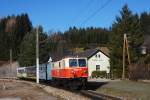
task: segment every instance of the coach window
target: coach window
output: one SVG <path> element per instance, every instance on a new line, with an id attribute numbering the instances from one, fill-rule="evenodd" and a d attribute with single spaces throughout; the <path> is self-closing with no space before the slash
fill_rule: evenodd
<path id="1" fill-rule="evenodd" d="M 69 59 L 69 66 L 72 67 L 77 67 L 77 59 Z"/>

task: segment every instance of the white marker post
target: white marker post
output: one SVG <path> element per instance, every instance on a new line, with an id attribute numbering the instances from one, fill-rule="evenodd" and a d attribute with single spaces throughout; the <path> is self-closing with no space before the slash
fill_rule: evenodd
<path id="1" fill-rule="evenodd" d="M 38 28 L 37 26 L 36 33 L 36 83 L 39 83 L 39 39 Z"/>
<path id="2" fill-rule="evenodd" d="M 50 57 L 48 61 L 49 63 L 52 62 L 52 58 Z"/>

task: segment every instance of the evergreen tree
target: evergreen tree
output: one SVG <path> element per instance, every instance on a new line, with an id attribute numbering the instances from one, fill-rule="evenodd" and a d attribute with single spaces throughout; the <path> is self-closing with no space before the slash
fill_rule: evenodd
<path id="1" fill-rule="evenodd" d="M 5 28 L 7 20 L 8 19 L 4 18 L 0 20 L 0 53 L 1 51 L 0 56 L 0 60 L 7 60 L 9 56 L 8 54 L 9 52 L 7 48 L 6 50 L 7 42 L 7 34 L 5 34 Z"/>
<path id="2" fill-rule="evenodd" d="M 139 18 L 137 14 L 131 14 L 133 13 L 129 10 L 127 5 L 124 5 L 121 12 L 121 16 L 117 17 L 116 20 L 112 26 L 112 31 L 111 46 L 110 50 L 111 50 L 110 56 L 111 62 L 111 71 L 115 73 L 113 74 L 116 74 L 116 76 L 121 77 L 122 69 L 122 65 L 123 45 L 123 35 L 126 34 L 127 34 L 128 39 L 129 43 L 129 49 L 132 63 L 137 61 L 139 57 L 138 49 L 143 42 L 143 35 L 141 29 L 140 22 Z M 127 70 L 127 67 L 126 68 Z"/>
<path id="3" fill-rule="evenodd" d="M 33 30 L 32 31 L 26 34 L 21 44 L 20 48 L 20 52 L 19 59 L 18 58 L 20 65 L 21 66 L 30 66 L 35 65 L 36 51 L 35 53 L 36 47 L 36 32 L 37 31 Z"/>
<path id="4" fill-rule="evenodd" d="M 143 31 L 145 35 L 150 35 L 150 13 L 144 12 L 143 12 L 140 17 L 140 19 L 142 30 Z"/>
<path id="5" fill-rule="evenodd" d="M 99 44 L 107 46 L 106 45 L 108 44 L 110 35 L 110 33 L 109 35 L 110 31 L 106 29 L 100 28 L 89 27 L 87 28 L 79 28 L 79 29 L 75 27 L 72 28 L 71 26 L 68 31 L 64 32 L 63 36 L 64 38 L 67 42 L 67 43 L 77 46 L 81 46 L 83 47 L 87 44 Z"/>
<path id="6" fill-rule="evenodd" d="M 32 25 L 29 19 L 27 14 L 20 14 L 22 15 L 13 16 L 15 15 L 5 17 L 1 19 L 0 20 L 0 52 L 4 52 L 0 54 L 0 60 L 8 60 L 9 58 L 9 53 L 10 49 L 12 49 L 13 59 L 13 60 L 17 60 L 18 54 L 19 56 L 20 43 L 22 42 L 23 38 L 27 32 L 28 32 L 32 29 Z"/>
<path id="7" fill-rule="evenodd" d="M 35 65 L 36 53 L 36 29 L 33 29 L 31 32 L 27 33 L 23 40 L 22 44 L 21 42 L 20 53 L 19 58 L 19 62 L 21 66 L 30 66 Z M 50 47 L 49 43 L 50 44 L 47 38 L 49 37 L 47 35 L 44 31 L 43 33 L 43 29 L 41 25 L 39 28 L 39 59 L 40 63 L 46 63 L 48 61 L 49 57 L 50 48 L 49 45 Z"/>

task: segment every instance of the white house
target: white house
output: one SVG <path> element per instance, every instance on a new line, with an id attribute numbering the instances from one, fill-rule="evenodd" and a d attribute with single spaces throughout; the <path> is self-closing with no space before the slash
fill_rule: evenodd
<path id="1" fill-rule="evenodd" d="M 83 57 L 87 58 L 88 74 L 89 78 L 91 76 L 92 72 L 97 70 L 102 71 L 107 71 L 105 72 L 110 73 L 110 63 L 109 52 L 108 48 L 104 47 L 102 47 L 98 49 L 88 49 L 79 53 L 70 54 L 62 56 L 63 55 L 58 55 L 56 52 L 54 55 L 54 53 L 49 56 L 51 56 L 53 61 L 56 61 L 61 59 L 65 56 L 72 56 L 79 57 Z"/>
<path id="2" fill-rule="evenodd" d="M 107 52 L 107 55 L 105 52 L 104 54 L 104 49 L 89 49 L 85 51 L 78 54 L 78 56 L 86 57 L 87 58 L 88 72 L 88 76 L 90 77 L 92 73 L 92 72 L 97 70 L 98 71 L 107 71 L 105 72 L 110 73 L 110 59 Z"/>

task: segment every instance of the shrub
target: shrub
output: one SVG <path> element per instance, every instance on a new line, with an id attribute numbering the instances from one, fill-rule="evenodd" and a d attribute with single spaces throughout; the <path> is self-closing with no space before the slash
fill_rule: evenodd
<path id="1" fill-rule="evenodd" d="M 98 78 L 99 77 L 104 78 L 106 75 L 106 71 L 93 71 L 92 74 L 92 78 L 95 78 L 93 77 Z"/>

